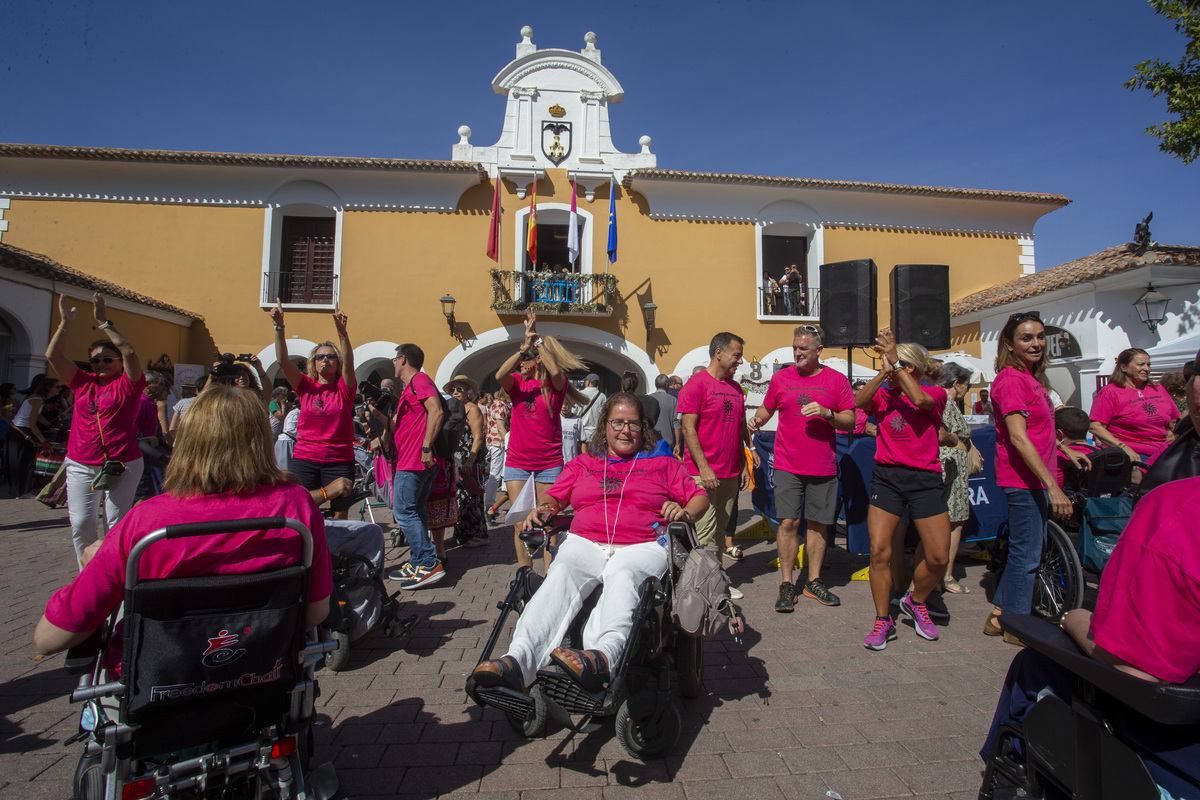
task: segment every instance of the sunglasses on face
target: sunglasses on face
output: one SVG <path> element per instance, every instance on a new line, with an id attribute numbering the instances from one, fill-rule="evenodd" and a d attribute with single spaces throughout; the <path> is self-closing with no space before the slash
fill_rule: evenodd
<path id="1" fill-rule="evenodd" d="M 1010 316 L 1008 322 L 1020 324 L 1019 323 L 1030 320 L 1041 322 L 1040 311 L 1032 311 L 1030 312 L 1023 312 L 1014 314 Z"/>
<path id="2" fill-rule="evenodd" d="M 528 361 L 536 359 L 538 355 L 537 351 L 530 351 L 521 355 L 521 361 Z"/>
<path id="3" fill-rule="evenodd" d="M 318 361 L 333 360 L 337 360 L 338 356 L 335 354 L 317 354 L 314 356 L 314 360 Z"/>
<path id="4" fill-rule="evenodd" d="M 116 361 L 120 361 L 122 357 L 94 357 L 89 358 L 89 362 L 93 365 L 97 365 L 102 363 L 106 365 L 110 365 Z"/>

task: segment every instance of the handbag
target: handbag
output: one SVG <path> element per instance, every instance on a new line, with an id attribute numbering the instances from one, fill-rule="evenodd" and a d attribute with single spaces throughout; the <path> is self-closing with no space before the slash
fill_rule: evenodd
<path id="1" fill-rule="evenodd" d="M 972 477 L 977 476 L 982 474 L 984 470 L 984 465 L 982 453 L 972 445 L 967 452 L 968 477 Z"/>
<path id="2" fill-rule="evenodd" d="M 722 567 L 720 561 L 712 552 L 696 546 L 689 554 L 674 583 L 670 613 L 672 621 L 681 632 L 693 637 L 710 638 L 729 626 L 735 613 L 730 594 L 730 581 Z"/>
<path id="3" fill-rule="evenodd" d="M 53 478 L 62 466 L 65 459 L 65 447 L 57 446 L 52 446 L 51 450 L 47 451 L 39 450 L 35 458 L 34 474 L 41 477 Z"/>
<path id="4" fill-rule="evenodd" d="M 93 478 L 91 485 L 92 491 L 108 491 L 115 487 L 120 477 L 125 471 L 125 466 L 123 462 L 109 457 L 104 438 L 102 426 L 100 422 L 98 406 L 96 412 L 97 427 L 100 438 L 101 450 L 105 458 L 98 473 Z"/>
<path id="5" fill-rule="evenodd" d="M 482 465 L 477 461 L 469 466 L 465 465 L 460 468 L 459 473 L 461 487 L 467 492 L 472 495 L 481 496 L 485 494 L 486 478 L 484 474 Z"/>

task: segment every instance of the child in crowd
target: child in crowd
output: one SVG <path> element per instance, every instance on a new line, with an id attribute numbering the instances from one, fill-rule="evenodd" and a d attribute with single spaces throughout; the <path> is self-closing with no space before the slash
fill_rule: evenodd
<path id="1" fill-rule="evenodd" d="M 1090 416 L 1079 407 L 1063 406 L 1055 410 L 1056 434 L 1061 447 L 1067 448 L 1085 456 L 1099 449 L 1087 441 L 1087 436 L 1090 426 Z M 1069 457 L 1060 450 L 1057 454 L 1056 469 L 1057 483 L 1061 488 L 1064 484 L 1064 476 L 1073 468 Z"/>

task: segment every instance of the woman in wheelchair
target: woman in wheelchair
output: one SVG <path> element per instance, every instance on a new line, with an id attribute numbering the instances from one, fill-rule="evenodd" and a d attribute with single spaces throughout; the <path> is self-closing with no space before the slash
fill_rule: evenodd
<path id="1" fill-rule="evenodd" d="M 1135 462 L 1150 464 L 1174 439 L 1173 426 L 1180 417 L 1180 410 L 1166 389 L 1150 377 L 1150 358 L 1144 349 L 1128 348 L 1117 356 L 1115 368 L 1108 382 L 1094 398 L 1091 410 L 1091 433 L 1102 444 L 1120 448 Z"/>
<path id="2" fill-rule="evenodd" d="M 304 487 L 287 482 L 276 465 L 269 423 L 256 392 L 214 383 L 199 395 L 182 421 L 171 462 L 165 472 L 164 493 L 137 505 L 104 539 L 85 550 L 83 571 L 72 583 L 53 594 L 33 636 L 38 653 L 49 654 L 65 650 L 88 639 L 123 602 L 126 560 L 135 543 L 147 534 L 171 524 L 260 517 L 288 517 L 306 524 L 313 536 L 313 551 L 306 621 L 309 627 L 319 624 L 328 614 L 332 577 L 322 515 Z M 160 541 L 142 556 L 142 579 L 256 572 L 290 565 L 301 558 L 301 539 L 289 529 L 280 529 Z M 111 641 L 105 665 L 116 666 L 121 655 L 121 637 L 115 636 Z"/>
<path id="3" fill-rule="evenodd" d="M 664 445 L 656 447 L 657 438 L 637 397 L 623 392 L 612 395 L 603 406 L 595 434 L 582 455 L 572 460 L 523 524 L 525 530 L 541 525 L 569 505 L 576 511 L 570 533 L 561 541 L 543 584 L 521 614 L 507 655 L 480 664 L 472 674 L 477 686 L 503 686 L 522 692 L 532 683 L 538 670 L 554 660 L 587 691 L 600 691 L 631 632 L 633 611 L 638 601 L 638 588 L 646 577 L 663 575 L 667 567 L 667 551 L 656 528 L 660 522 L 694 522 L 708 509 L 708 498 Z M 605 588 L 583 631 L 584 650 L 558 647 L 586 598 L 599 583 Z"/>
<path id="4" fill-rule="evenodd" d="M 1193 680 L 1200 671 L 1200 543 L 1195 534 L 1195 521 L 1200 515 L 1200 477 L 1171 482 L 1150 492 L 1136 507 L 1102 575 L 1095 613 L 1080 609 L 1069 612 L 1062 626 L 1080 649 L 1092 659 L 1147 682 L 1179 685 Z M 1195 797 L 1200 785 L 1200 724 L 1166 726 L 1124 707 L 1109 710 L 1107 721 L 1116 736 L 1140 754 L 1153 780 L 1176 797 Z M 1011 664 L 981 756 L 988 762 L 1003 723 L 1021 722 L 1047 691 L 1069 705 L 1075 695 L 1092 702 L 1080 689 L 1074 673 L 1031 647 L 1020 652 Z"/>

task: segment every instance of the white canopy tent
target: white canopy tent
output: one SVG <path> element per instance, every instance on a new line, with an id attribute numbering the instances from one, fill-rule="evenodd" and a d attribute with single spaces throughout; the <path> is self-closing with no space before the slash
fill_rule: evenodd
<path id="1" fill-rule="evenodd" d="M 1200 347 L 1200 330 L 1190 335 L 1162 343 L 1146 351 L 1151 360 L 1151 366 L 1154 372 L 1159 374 L 1181 370 L 1183 365 L 1194 360 Z"/>

